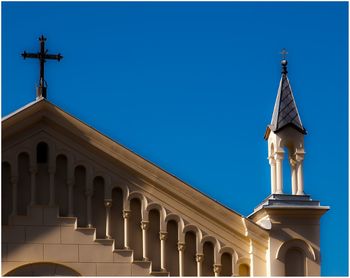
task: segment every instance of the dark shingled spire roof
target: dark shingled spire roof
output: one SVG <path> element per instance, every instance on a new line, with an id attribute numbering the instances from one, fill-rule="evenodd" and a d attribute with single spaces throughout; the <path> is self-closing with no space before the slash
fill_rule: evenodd
<path id="1" fill-rule="evenodd" d="M 276 133 L 285 127 L 290 126 L 294 128 L 303 134 L 306 134 L 306 130 L 303 126 L 297 108 L 292 91 L 289 80 L 287 76 L 287 61 L 282 59 L 282 75 L 275 104 L 273 113 L 271 123 L 267 128 Z M 264 137 L 268 136 L 267 132 Z"/>

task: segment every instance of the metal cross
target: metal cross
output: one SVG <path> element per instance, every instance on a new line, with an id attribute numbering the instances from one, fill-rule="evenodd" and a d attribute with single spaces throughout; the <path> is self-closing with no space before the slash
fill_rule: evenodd
<path id="1" fill-rule="evenodd" d="M 45 84 L 46 82 L 44 78 L 44 63 L 48 60 L 56 60 L 60 61 L 63 57 L 60 53 L 56 54 L 47 54 L 48 50 L 45 50 L 45 43 L 46 39 L 43 35 L 39 37 L 40 47 L 40 52 L 36 53 L 28 53 L 25 51 L 21 54 L 24 59 L 29 58 L 35 58 L 39 59 L 40 63 L 40 72 L 39 87 L 37 90 L 37 97 L 42 97 L 46 98 L 46 88 Z"/>
<path id="2" fill-rule="evenodd" d="M 286 60 L 287 55 L 288 53 L 284 47 L 280 53 L 282 55 L 282 59 L 285 60 Z"/>

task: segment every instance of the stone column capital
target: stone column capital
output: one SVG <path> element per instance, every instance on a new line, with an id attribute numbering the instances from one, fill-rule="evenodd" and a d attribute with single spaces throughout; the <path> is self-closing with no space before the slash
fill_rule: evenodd
<path id="1" fill-rule="evenodd" d="M 296 156 L 296 160 L 299 164 L 300 163 L 304 160 L 304 153 L 296 153 L 295 158 Z"/>
<path id="2" fill-rule="evenodd" d="M 123 217 L 124 219 L 128 219 L 130 217 L 131 213 L 131 211 L 129 210 L 123 210 Z"/>
<path id="3" fill-rule="evenodd" d="M 289 158 L 290 165 L 294 168 L 297 164 L 297 161 L 293 158 Z"/>
<path id="4" fill-rule="evenodd" d="M 167 232 L 161 231 L 162 232 L 159 232 L 161 242 L 162 241 L 167 239 Z"/>
<path id="5" fill-rule="evenodd" d="M 183 252 L 185 249 L 185 243 L 181 242 L 179 242 L 178 245 L 178 251 Z"/>
<path id="6" fill-rule="evenodd" d="M 202 262 L 204 258 L 204 254 L 198 254 L 200 253 L 196 254 L 196 260 L 197 264 L 198 262 Z"/>
<path id="7" fill-rule="evenodd" d="M 214 273 L 219 274 L 220 274 L 222 266 L 221 264 L 215 264 L 214 263 L 213 268 Z"/>
<path id="8" fill-rule="evenodd" d="M 144 230 L 148 230 L 149 226 L 149 221 L 141 221 L 141 229 Z"/>
<path id="9" fill-rule="evenodd" d="M 275 160 L 274 156 L 270 156 L 271 157 L 268 157 L 269 163 L 272 167 L 273 166 L 276 164 L 276 160 Z"/>
<path id="10" fill-rule="evenodd" d="M 274 157 L 275 160 L 278 161 L 283 160 L 284 154 L 284 152 L 275 152 Z"/>

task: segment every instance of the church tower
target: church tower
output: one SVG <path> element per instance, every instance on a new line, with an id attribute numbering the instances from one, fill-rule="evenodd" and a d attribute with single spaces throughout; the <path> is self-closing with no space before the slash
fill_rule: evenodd
<path id="1" fill-rule="evenodd" d="M 281 62 L 282 68 L 282 73 L 271 122 L 267 127 L 264 138 L 267 142 L 268 150 L 268 156 L 271 172 L 271 195 L 260 204 L 249 217 L 256 223 L 269 231 L 269 245 L 267 253 L 268 258 L 266 267 L 268 276 L 320 276 L 320 218 L 330 207 L 321 206 L 319 201 L 312 200 L 310 196 L 305 194 L 303 176 L 303 162 L 305 154 L 304 143 L 304 137 L 307 133 L 302 123 L 287 75 L 287 69 L 286 50 L 281 51 L 284 56 Z M 283 159 L 288 159 L 291 170 L 291 177 L 284 177 L 283 172 Z M 291 179 L 291 194 L 287 194 L 283 184 L 283 177 Z"/>

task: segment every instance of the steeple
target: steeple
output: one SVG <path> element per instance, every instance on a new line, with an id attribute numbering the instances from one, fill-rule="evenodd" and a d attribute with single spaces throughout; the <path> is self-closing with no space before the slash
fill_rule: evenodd
<path id="1" fill-rule="evenodd" d="M 303 126 L 301 120 L 292 91 L 289 80 L 287 76 L 287 65 L 288 63 L 284 56 L 284 58 L 281 62 L 282 68 L 282 74 L 279 86 L 276 100 L 272 116 L 271 123 L 267 128 L 265 135 L 265 139 L 267 139 L 269 132 L 272 131 L 276 133 L 278 132 L 287 126 L 291 126 L 303 134 L 306 134 L 306 130 Z"/>
<path id="2" fill-rule="evenodd" d="M 271 168 L 271 194 L 284 194 L 283 189 L 283 171 L 282 167 L 285 150 L 286 148 L 288 151 L 288 156 L 291 168 L 292 192 L 293 195 L 304 195 L 302 160 L 304 159 L 304 135 L 306 134 L 306 130 L 303 126 L 300 118 L 287 74 L 287 63 L 286 56 L 287 52 L 284 48 L 281 54 L 283 55 L 281 63 L 282 67 L 282 74 L 278 90 L 275 104 L 270 125 L 268 125 L 264 136 L 265 140 L 268 140 L 268 157 Z"/>

